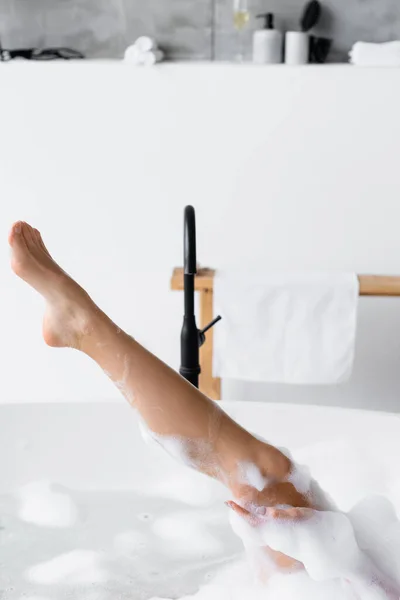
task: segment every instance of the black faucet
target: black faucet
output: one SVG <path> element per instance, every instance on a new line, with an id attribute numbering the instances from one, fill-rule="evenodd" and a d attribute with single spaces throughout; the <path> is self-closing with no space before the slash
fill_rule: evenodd
<path id="1" fill-rule="evenodd" d="M 199 387 L 199 377 L 201 370 L 199 362 L 199 348 L 204 344 L 206 332 L 218 322 L 222 317 L 217 317 L 201 331 L 197 328 L 194 308 L 195 292 L 195 277 L 197 273 L 196 234 L 196 228 L 195 211 L 192 206 L 186 206 L 184 213 L 184 320 L 181 335 L 181 366 L 179 371 L 181 375 L 197 388 Z"/>

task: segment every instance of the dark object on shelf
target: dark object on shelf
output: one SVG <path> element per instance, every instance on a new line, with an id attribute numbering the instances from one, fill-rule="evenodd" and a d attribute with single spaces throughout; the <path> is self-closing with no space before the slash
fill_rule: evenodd
<path id="1" fill-rule="evenodd" d="M 22 49 L 16 49 L 10 50 L 1 48 L 0 44 L 0 61 L 9 61 L 15 59 L 20 59 L 40 61 L 59 60 L 70 60 L 85 59 L 84 55 L 78 51 L 68 48 L 61 47 L 57 48 L 50 48 L 38 49 L 34 48 Z"/>
<path id="2" fill-rule="evenodd" d="M 322 64 L 326 62 L 333 43 L 333 39 L 314 37 L 316 36 L 310 36 L 310 62 L 316 64 Z"/>
<path id="3" fill-rule="evenodd" d="M 317 25 L 320 19 L 322 10 L 320 3 L 316 0 L 311 0 L 305 7 L 300 23 L 301 27 L 301 31 L 307 32 Z"/>
<path id="4" fill-rule="evenodd" d="M 267 29 L 269 30 L 274 29 L 274 14 L 272 13 L 262 13 L 256 16 L 257 19 L 263 19 L 264 21 L 263 29 Z"/>
<path id="5" fill-rule="evenodd" d="M 204 344 L 206 332 L 218 322 L 222 317 L 217 317 L 201 331 L 197 328 L 194 310 L 195 278 L 197 271 L 196 242 L 196 232 L 195 211 L 192 206 L 186 206 L 184 214 L 184 320 L 181 335 L 181 361 L 180 374 L 198 389 L 199 385 L 199 377 L 201 370 L 199 362 L 199 348 Z"/>

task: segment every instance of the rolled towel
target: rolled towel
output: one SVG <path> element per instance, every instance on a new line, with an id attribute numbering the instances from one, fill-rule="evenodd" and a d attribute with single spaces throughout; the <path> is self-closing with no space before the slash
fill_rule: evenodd
<path id="1" fill-rule="evenodd" d="M 353 65 L 360 66 L 400 66 L 400 41 L 391 41 L 393 42 L 379 43 L 373 43 L 359 42 L 355 43 L 349 54 L 350 61 Z"/>
<path id="2" fill-rule="evenodd" d="M 160 50 L 142 53 L 138 50 L 135 45 L 128 48 L 125 53 L 125 62 L 139 66 L 152 66 L 157 63 L 162 61 L 164 57 L 164 53 Z"/>
<path id="3" fill-rule="evenodd" d="M 162 61 L 164 57 L 164 53 L 160 50 L 154 50 L 156 51 L 147 52 L 142 55 L 142 64 L 145 66 L 152 66 Z"/>
<path id="4" fill-rule="evenodd" d="M 143 55 L 139 50 L 135 44 L 133 45 L 128 47 L 125 52 L 124 57 L 124 61 L 130 63 L 137 65 L 143 64 L 142 59 L 143 61 Z"/>
<path id="5" fill-rule="evenodd" d="M 158 47 L 156 42 L 153 38 L 146 36 L 141 36 L 136 40 L 135 45 L 138 49 L 139 49 L 140 53 L 144 53 L 152 51 L 156 51 Z"/>

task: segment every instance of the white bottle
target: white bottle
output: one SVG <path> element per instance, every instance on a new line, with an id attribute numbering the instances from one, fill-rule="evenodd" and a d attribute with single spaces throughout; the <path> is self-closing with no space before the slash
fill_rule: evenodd
<path id="1" fill-rule="evenodd" d="M 282 33 L 274 28 L 274 15 L 271 13 L 264 13 L 256 17 L 265 19 L 265 23 L 264 28 L 255 32 L 253 38 L 253 62 L 257 64 L 278 64 L 282 62 L 283 50 L 283 37 Z"/>

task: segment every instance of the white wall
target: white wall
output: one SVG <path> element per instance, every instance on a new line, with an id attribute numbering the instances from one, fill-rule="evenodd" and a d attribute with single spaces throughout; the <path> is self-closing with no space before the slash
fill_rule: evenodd
<path id="1" fill-rule="evenodd" d="M 235 268 L 353 270 L 360 273 L 400 273 L 400 186 L 399 163 L 400 117 L 400 69 L 358 69 L 346 66 L 292 68 L 215 65 L 166 65 L 153 70 L 138 70 L 118 64 L 0 64 L 1 109 L 0 176 L 0 235 L 3 240 L 0 262 L 1 401 L 31 401 L 111 399 L 119 396 L 95 365 L 73 351 L 47 349 L 40 340 L 41 299 L 9 273 L 6 232 L 14 219 L 25 219 L 40 228 L 54 257 L 89 290 L 93 297 L 118 323 L 174 367 L 178 367 L 182 295 L 168 291 L 171 267 L 181 263 L 183 206 L 193 202 L 198 214 L 199 259 L 203 265 Z M 400 404 L 400 299 L 361 299 L 357 363 L 352 381 L 344 386 L 328 388 L 288 388 L 224 382 L 224 398 L 323 403 L 397 410 Z"/>

